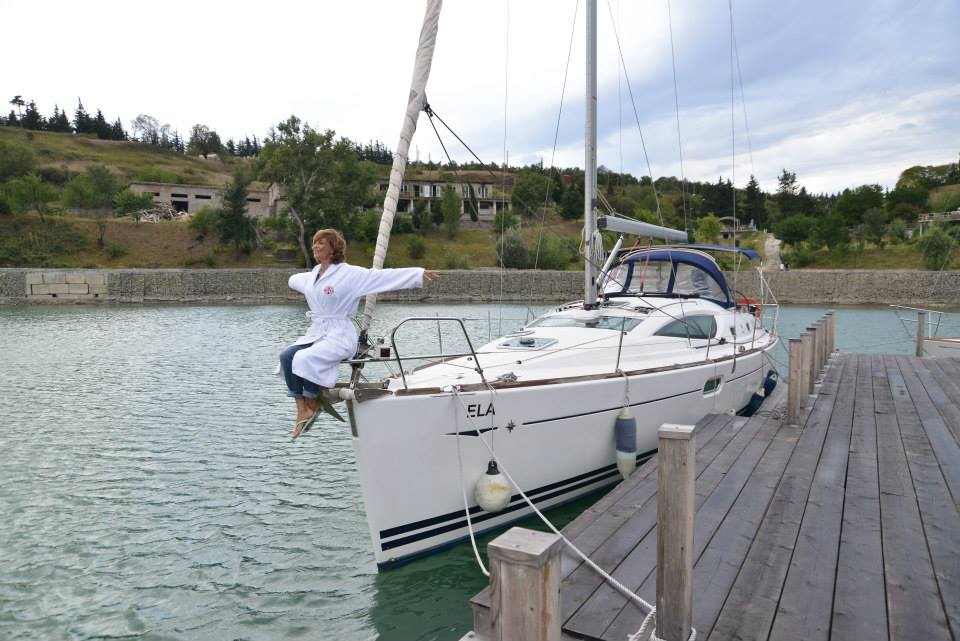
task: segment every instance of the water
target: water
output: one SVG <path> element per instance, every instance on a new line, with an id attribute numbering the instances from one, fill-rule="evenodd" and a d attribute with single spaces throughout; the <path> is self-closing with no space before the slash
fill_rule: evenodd
<path id="1" fill-rule="evenodd" d="M 300 306 L 82 307 L 0 308 L 0 589 L 0 639 L 458 639 L 472 626 L 467 599 L 485 586 L 468 544 L 379 575 L 372 556 L 348 429 L 342 424 L 326 421 L 297 443 L 289 442 L 295 409 L 272 374 L 277 352 L 299 335 L 306 323 Z M 840 350 L 912 353 L 914 343 L 889 309 L 839 308 L 836 343 Z M 479 319 L 468 323 L 475 342 L 487 339 L 487 317 L 501 312 L 497 306 L 380 305 L 375 334 L 406 316 L 456 315 Z M 781 310 L 780 334 L 791 337 L 822 315 L 826 308 L 792 307 Z M 436 327 L 426 331 L 406 327 L 400 335 L 412 351 L 436 341 Z M 561 526 L 592 501 L 588 498 L 551 514 Z M 502 312 L 508 318 L 523 319 L 528 309 L 509 305 Z M 447 350 L 462 347 L 449 327 L 442 335 Z M 503 330 L 523 323 L 507 320 Z"/>

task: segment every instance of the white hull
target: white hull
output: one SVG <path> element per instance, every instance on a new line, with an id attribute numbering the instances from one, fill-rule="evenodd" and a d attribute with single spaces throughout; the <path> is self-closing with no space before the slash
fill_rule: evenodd
<path id="1" fill-rule="evenodd" d="M 623 404 L 625 382 L 623 376 L 610 375 L 544 382 L 459 392 L 403 394 L 348 404 L 360 476 L 376 561 L 381 566 L 418 556 L 469 536 L 462 492 L 468 497 L 475 532 L 499 527 L 528 515 L 532 512 L 515 491 L 506 510 L 489 514 L 474 504 L 473 491 L 477 479 L 486 471 L 490 453 L 477 436 L 478 429 L 491 445 L 503 466 L 540 509 L 558 505 L 620 481 L 615 462 L 614 421 Z M 775 340 L 763 347 L 733 359 L 699 362 L 668 370 L 630 375 L 630 405 L 637 422 L 637 459 L 647 458 L 655 451 L 657 429 L 665 422 L 693 424 L 709 413 L 741 410 L 763 385 L 769 364 L 762 353 L 774 348 Z M 705 382 L 720 376 L 720 387 L 704 394 Z M 462 460 L 462 477 L 458 461 L 458 443 Z"/>

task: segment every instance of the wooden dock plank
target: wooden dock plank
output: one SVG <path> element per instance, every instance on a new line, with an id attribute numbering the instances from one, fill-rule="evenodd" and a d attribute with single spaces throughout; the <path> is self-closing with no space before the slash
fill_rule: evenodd
<path id="1" fill-rule="evenodd" d="M 630 489 L 608 508 L 608 513 L 601 514 L 594 524 L 585 529 L 572 541 L 599 566 L 609 572 L 613 571 L 643 536 L 652 531 L 656 523 L 656 465 L 641 475 L 637 471 L 625 485 Z M 575 570 L 565 573 L 561 603 L 561 612 L 565 619 L 569 619 L 603 582 L 603 578 L 591 568 L 582 563 L 567 549 L 564 555 L 576 563 Z M 730 439 L 730 435 L 739 432 L 737 425 L 742 425 L 746 420 L 722 415 L 704 424 L 703 437 L 707 444 L 697 452 L 697 472 L 701 473 L 712 462 L 716 455 Z M 730 433 L 718 438 L 713 437 L 726 431 Z"/>
<path id="2" fill-rule="evenodd" d="M 884 558 L 889 634 L 893 641 L 918 639 L 933 640 L 946 640 L 951 638 L 928 550 L 913 484 L 901 435 L 901 421 L 909 423 L 911 418 L 906 409 L 912 402 L 894 357 L 882 357 L 883 367 L 874 369 L 874 396 L 877 409 L 879 476 L 881 487 L 881 529 L 884 545 Z"/>
<path id="3" fill-rule="evenodd" d="M 924 359 L 923 364 L 931 373 L 941 388 L 946 393 L 949 402 L 956 406 L 960 403 L 960 359 L 951 359 L 933 358 L 931 359 Z M 960 419 L 949 417 L 945 415 L 945 419 L 954 439 L 960 442 Z"/>
<path id="4" fill-rule="evenodd" d="M 916 492 L 917 501 L 936 581 L 940 591 L 941 601 L 954 638 L 960 635 L 960 549 L 957 545 L 957 537 L 960 532 L 960 513 L 947 485 L 943 468 L 944 453 L 936 450 L 942 445 L 942 439 L 931 438 L 931 429 L 939 434 L 942 427 L 940 421 L 929 421 L 927 415 L 934 410 L 922 387 L 930 385 L 930 380 L 921 382 L 926 371 L 921 360 L 915 358 L 899 357 L 897 361 L 916 408 L 916 414 L 912 415 L 912 408 L 906 403 L 897 406 L 898 415 L 901 419 L 901 434 Z M 952 454 L 954 460 L 960 459 L 960 452 L 954 447 Z"/>
<path id="5" fill-rule="evenodd" d="M 841 359 L 836 361 L 825 381 L 820 394 L 814 397 L 813 407 L 805 422 L 799 441 L 788 463 L 761 525 L 708 638 L 713 639 L 766 639 L 773 622 L 780 596 L 800 527 L 815 468 L 820 455 L 836 399 L 839 381 L 845 376 L 845 361 Z M 699 609 L 695 608 L 695 625 L 704 625 L 697 618 Z"/>
<path id="6" fill-rule="evenodd" d="M 923 361 L 915 358 L 902 357 L 897 360 L 927 437 L 945 480 L 955 501 L 960 505 L 960 445 L 947 425 L 947 420 L 960 421 L 960 408 L 950 401 Z"/>
<path id="7" fill-rule="evenodd" d="M 625 527 L 611 538 L 621 559 L 612 573 L 616 579 L 634 591 L 648 578 L 655 567 L 656 559 L 656 501 L 650 501 Z M 561 610 L 570 613 L 569 617 L 565 614 L 564 628 L 582 636 L 601 638 L 604 630 L 617 613 L 626 606 L 640 613 L 639 608 L 588 568 L 584 568 L 578 580 L 594 583 L 596 587 L 577 610 Z M 723 482 L 730 486 L 740 479 L 744 481 L 752 467 L 734 466 L 745 450 L 763 448 L 757 438 L 758 422 L 747 421 L 743 428 L 733 433 L 721 451 L 699 475 L 697 481 L 698 525 L 701 520 L 703 498 L 701 488 L 713 489 Z M 642 526 L 637 526 L 642 515 Z"/>
<path id="8" fill-rule="evenodd" d="M 752 537 L 762 516 L 765 505 L 782 472 L 785 459 L 796 443 L 797 429 L 782 425 L 779 414 L 767 414 L 750 420 L 761 423 L 759 433 L 711 494 L 698 487 L 698 499 L 702 504 L 695 524 L 694 543 L 695 571 L 694 598 L 696 604 L 694 626 L 701 635 L 702 624 L 696 621 L 708 610 L 704 607 L 708 591 L 702 586 L 700 576 L 723 576 L 723 572 L 704 570 L 704 555 L 708 544 L 725 549 L 710 557 L 707 566 L 714 560 L 725 569 L 728 559 L 733 557 L 733 552 L 727 548 Z M 637 631 L 644 616 L 635 607 L 624 607 L 603 634 L 602 639 L 618 640 Z M 652 602 L 655 597 L 656 574 L 652 571 L 638 590 L 642 597 Z M 727 517 L 738 505 L 747 506 L 747 512 L 758 512 L 752 515 L 746 512 L 731 519 Z M 722 526 L 730 529 L 731 522 L 741 531 L 723 535 L 717 533 Z M 769 491 L 764 488 L 764 483 L 769 483 Z M 771 479 L 766 472 L 777 477 Z M 655 567 L 655 557 L 650 566 Z M 766 491 L 767 497 L 761 495 Z"/>
<path id="9" fill-rule="evenodd" d="M 853 424 L 848 462 L 844 506 L 830 636 L 834 639 L 870 639 L 874 641 L 886 641 L 888 637 L 880 515 L 876 422 L 874 412 L 872 358 L 863 354 L 859 358 Z M 863 616 L 865 613 L 876 613 L 876 616 Z"/>
<path id="10" fill-rule="evenodd" d="M 820 458 L 817 464 L 792 559 L 789 566 L 777 611 L 770 634 L 770 639 L 817 641 L 829 639 L 837 559 L 842 521 L 844 489 L 853 418 L 857 374 L 855 357 L 848 357 L 846 370 L 840 383 Z"/>

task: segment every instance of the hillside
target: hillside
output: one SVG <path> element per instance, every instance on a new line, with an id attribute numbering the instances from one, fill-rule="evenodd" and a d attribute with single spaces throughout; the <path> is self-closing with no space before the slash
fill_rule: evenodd
<path id="1" fill-rule="evenodd" d="M 123 180 L 142 180 L 191 184 L 222 185 L 229 180 L 231 165 L 215 158 L 207 159 L 186 156 L 156 146 L 137 142 L 100 140 L 91 135 L 68 134 L 26 130 L 10 127 L 0 127 L 0 141 L 26 146 L 34 153 L 39 167 L 65 171 L 74 174 L 81 173 L 87 166 L 102 164 Z"/>

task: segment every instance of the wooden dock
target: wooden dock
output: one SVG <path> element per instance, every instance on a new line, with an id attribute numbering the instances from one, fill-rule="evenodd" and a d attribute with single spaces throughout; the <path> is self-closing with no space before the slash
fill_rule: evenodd
<path id="1" fill-rule="evenodd" d="M 960 360 L 860 354 L 834 354 L 816 393 L 805 400 L 795 426 L 786 421 L 785 385 L 780 385 L 759 414 L 751 418 L 710 416 L 696 426 L 696 514 L 694 528 L 693 623 L 698 640 L 754 639 L 759 640 L 960 640 Z M 650 603 L 655 602 L 657 544 L 656 457 L 562 530 L 595 562 Z M 639 629 L 645 613 L 602 580 L 599 575 L 565 549 L 561 566 L 560 610 L 563 638 L 622 641 Z M 474 597 L 475 632 L 489 639 L 488 590 Z"/>

